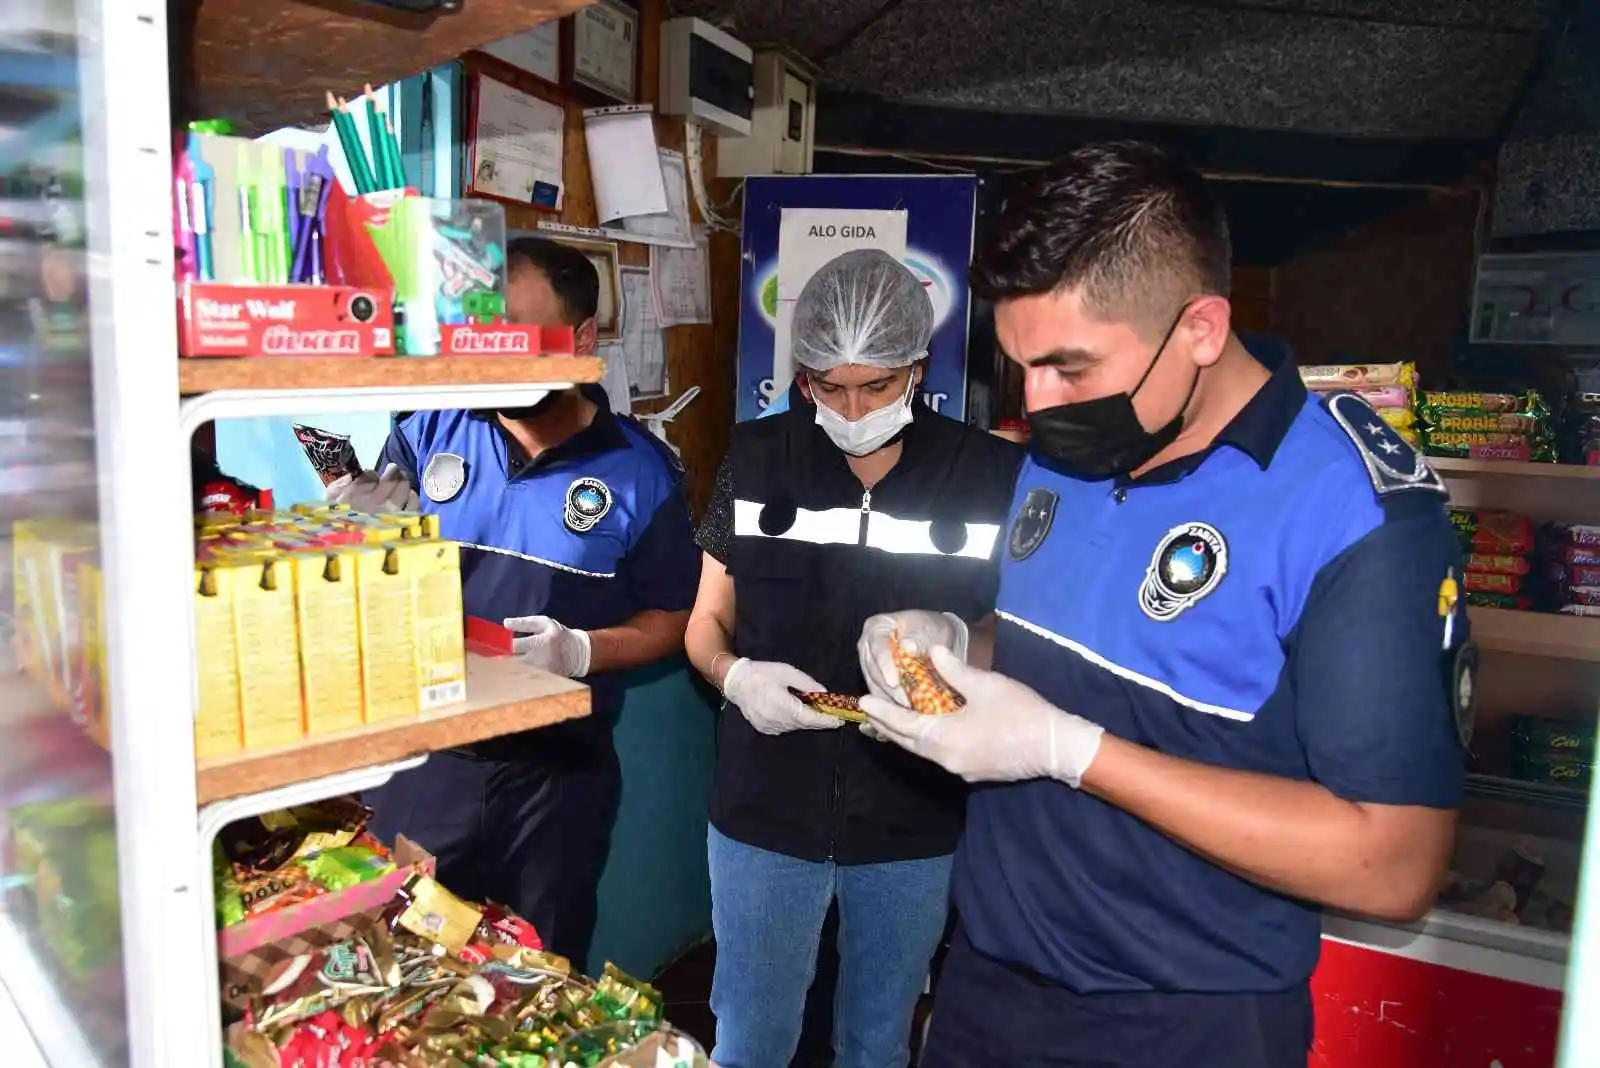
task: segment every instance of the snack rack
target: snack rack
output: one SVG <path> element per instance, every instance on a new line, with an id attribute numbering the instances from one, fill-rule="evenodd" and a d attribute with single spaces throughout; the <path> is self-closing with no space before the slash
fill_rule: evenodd
<path id="1" fill-rule="evenodd" d="M 1319 1032 L 1316 1068 L 1443 1068 L 1457 1064 L 1497 1063 L 1506 1068 L 1593 1065 L 1597 1034 L 1579 1032 L 1584 1007 L 1595 1004 L 1593 944 L 1600 923 L 1594 915 L 1600 862 L 1594 819 L 1588 821 L 1589 848 L 1582 845 L 1592 789 L 1528 783 L 1490 772 L 1505 754 L 1510 717 L 1527 713 L 1594 720 L 1600 688 L 1600 618 L 1470 607 L 1473 638 L 1480 648 L 1472 765 L 1458 831 L 1457 859 L 1490 840 L 1498 850 L 1507 839 L 1533 840 L 1561 858 L 1563 874 L 1576 880 L 1581 855 L 1589 877 L 1576 888 L 1579 925 L 1572 934 L 1463 913 L 1442 902 L 1420 924 L 1401 926 L 1330 914 L 1324 922 L 1324 952 L 1315 983 L 1320 1010 L 1333 1003 L 1348 1012 L 1350 1023 Z M 1600 468 L 1476 459 L 1429 458 L 1450 489 L 1452 506 L 1509 510 L 1540 521 L 1584 523 L 1600 522 Z M 1557 1061 L 1563 1016 L 1568 1029 L 1566 1060 Z M 1568 972 L 1568 961 L 1582 959 L 1583 967 Z M 1588 957 L 1577 951 L 1587 933 Z"/>
<path id="2" fill-rule="evenodd" d="M 217 946 L 211 885 L 211 843 L 220 826 L 244 816 L 374 787 L 440 749 L 588 714 L 587 687 L 513 662 L 468 657 L 468 700 L 415 720 L 369 726 L 276 750 L 247 752 L 196 765 L 193 732 L 196 669 L 189 589 L 192 579 L 190 438 L 212 420 L 309 412 L 373 412 L 533 403 L 552 389 L 602 379 L 601 360 L 581 357 L 318 358 L 181 361 L 175 355 L 167 0 L 76 0 L 78 89 L 84 157 L 88 292 L 101 568 L 104 574 L 110 789 L 115 814 L 126 1009 L 127 1054 L 112 1054 L 83 1031 L 81 1014 L 55 994 L 55 982 L 18 925 L 0 909 L 0 978 L 52 1068 L 203 1068 L 221 1063 Z M 294 0 L 208 0 L 199 48 L 251 53 L 252 70 L 292 70 L 297 81 L 272 102 L 309 119 L 325 85 L 389 80 L 573 10 L 584 0 L 484 0 L 441 20 L 371 22 Z M 50 697 L 20 675 L 0 673 L 0 730 L 55 711 Z M 283 30 L 326 19 L 338 57 Z M 315 48 L 323 64 L 310 70 L 290 52 Z M 220 81 L 214 59 L 195 65 Z"/>

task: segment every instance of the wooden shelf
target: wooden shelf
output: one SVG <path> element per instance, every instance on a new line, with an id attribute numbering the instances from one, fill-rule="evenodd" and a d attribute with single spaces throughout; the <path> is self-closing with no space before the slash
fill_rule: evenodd
<path id="1" fill-rule="evenodd" d="M 250 357 L 180 358 L 179 363 L 180 391 L 186 395 L 222 390 L 377 388 L 548 383 L 600 383 L 604 371 L 602 358 L 569 356 L 453 357 Z"/>
<path id="2" fill-rule="evenodd" d="M 1600 466 L 1591 466 L 1513 461 L 1464 459 L 1447 457 L 1426 457 L 1428 464 L 1441 475 L 1470 477 L 1479 476 L 1589 480 L 1600 482 Z"/>
<path id="3" fill-rule="evenodd" d="M 200 804 L 275 788 L 541 727 L 590 714 L 589 689 L 581 683 L 532 668 L 515 658 L 491 658 L 468 654 L 468 701 L 414 719 L 397 720 L 306 739 L 291 746 L 240 753 L 201 761 L 197 770 L 197 795 Z"/>
<path id="4" fill-rule="evenodd" d="M 1471 607 L 1469 611 L 1473 639 L 1481 650 L 1574 660 L 1600 661 L 1600 617 L 1584 617 L 1547 613 Z"/>
<path id="5" fill-rule="evenodd" d="M 251 134 L 326 117 L 325 94 L 357 96 L 363 84 L 383 85 L 451 61 L 462 54 L 585 7 L 590 0 L 468 0 L 458 13 L 412 14 L 346 0 L 187 0 L 194 21 L 185 41 L 193 78 L 185 96 L 190 118 L 223 115 Z"/>
<path id="6" fill-rule="evenodd" d="M 1472 796 L 1538 807 L 1575 811 L 1586 811 L 1589 803 L 1589 789 L 1542 783 L 1530 783 L 1506 777 L 1479 773 L 1468 773 L 1466 777 L 1466 792 Z"/>

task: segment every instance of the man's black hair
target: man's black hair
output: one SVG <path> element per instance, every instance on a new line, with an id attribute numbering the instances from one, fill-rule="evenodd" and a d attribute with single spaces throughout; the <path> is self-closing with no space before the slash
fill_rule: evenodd
<path id="1" fill-rule="evenodd" d="M 1228 296 L 1231 276 L 1231 242 L 1225 212 L 1202 176 L 1186 162 L 1153 144 L 1126 141 L 1085 145 L 1029 175 L 1005 203 L 993 239 L 979 252 L 970 275 L 974 293 L 992 301 L 1077 289 L 1092 314 L 1162 329 L 1185 301 L 1202 294 Z"/>
<path id="2" fill-rule="evenodd" d="M 597 314 L 599 301 L 599 277 L 593 263 L 580 251 L 552 240 L 538 237 L 519 237 L 508 242 L 506 250 L 507 267 L 512 272 L 530 267 L 536 269 L 546 277 L 559 301 L 567 324 L 576 327 Z"/>

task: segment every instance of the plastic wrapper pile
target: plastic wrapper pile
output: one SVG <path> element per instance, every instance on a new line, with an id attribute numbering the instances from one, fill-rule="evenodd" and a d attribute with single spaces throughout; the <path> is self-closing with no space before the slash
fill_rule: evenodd
<path id="1" fill-rule="evenodd" d="M 666 1024 L 658 991 L 609 964 L 594 980 L 574 972 L 567 960 L 545 951 L 533 925 L 502 906 L 465 902 L 421 871 L 412 873 L 389 901 L 371 912 L 347 919 L 339 940 L 278 955 L 226 1001 L 225 1059 L 230 1068 L 697 1068 L 709 1063 L 695 1041 Z M 374 876 L 387 862 L 384 850 L 363 834 L 369 812 L 353 801 L 336 801 L 275 813 L 230 827 L 219 843 L 217 875 L 221 918 L 288 906 L 307 894 L 328 893 Z M 243 871 L 272 884 L 269 894 L 229 885 Z"/>
<path id="2" fill-rule="evenodd" d="M 1431 456 L 1476 457 L 1548 462 L 1558 460 L 1555 432 L 1550 411 L 1539 391 L 1529 390 L 1518 393 L 1455 391 L 1422 391 L 1417 408 L 1424 451 Z"/>

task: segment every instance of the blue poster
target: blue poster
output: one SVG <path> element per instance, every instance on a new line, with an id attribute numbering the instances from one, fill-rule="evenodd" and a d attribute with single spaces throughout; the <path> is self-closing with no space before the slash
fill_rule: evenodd
<path id="1" fill-rule="evenodd" d="M 774 355 L 779 327 L 779 241 L 784 208 L 906 213 L 904 261 L 926 286 L 935 309 L 935 328 L 922 396 L 932 409 L 955 419 L 964 419 L 966 398 L 966 353 L 969 319 L 967 275 L 972 253 L 977 187 L 976 176 L 768 176 L 748 178 L 744 195 L 736 421 L 758 418 L 770 403 L 781 400 L 791 381 L 787 368 L 775 377 Z"/>

